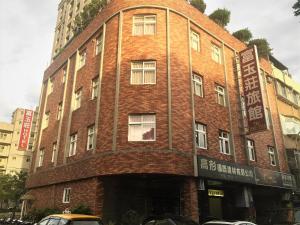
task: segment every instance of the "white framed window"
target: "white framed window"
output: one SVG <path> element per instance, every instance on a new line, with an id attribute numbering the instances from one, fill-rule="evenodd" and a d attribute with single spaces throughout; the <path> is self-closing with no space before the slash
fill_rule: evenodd
<path id="1" fill-rule="evenodd" d="M 133 35 L 154 35 L 156 32 L 156 15 L 137 15 L 133 17 Z"/>
<path id="2" fill-rule="evenodd" d="M 251 161 L 256 161 L 255 152 L 255 148 L 254 141 L 249 139 L 247 141 L 247 147 L 249 159 Z"/>
<path id="3" fill-rule="evenodd" d="M 277 93 L 282 96 L 286 98 L 287 94 L 286 96 L 286 92 L 285 85 L 279 81 L 276 82 L 277 86 L 276 84 L 277 89 Z"/>
<path id="4" fill-rule="evenodd" d="M 228 155 L 232 154 L 230 152 L 230 134 L 228 132 L 222 131 L 220 129 L 219 134 L 219 144 L 220 152 L 224 154 Z"/>
<path id="5" fill-rule="evenodd" d="M 131 65 L 131 84 L 155 84 L 156 82 L 156 62 L 154 61 L 141 61 L 137 62 L 132 62 Z"/>
<path id="6" fill-rule="evenodd" d="M 298 104 L 299 94 L 298 93 L 294 91 L 293 94 L 293 101 L 297 106 Z"/>
<path id="7" fill-rule="evenodd" d="M 57 143 L 53 143 L 52 149 L 52 153 L 51 162 L 54 163 L 57 150 Z"/>
<path id="8" fill-rule="evenodd" d="M 45 113 L 44 116 L 44 120 L 43 127 L 44 129 L 48 127 L 49 123 L 50 113 L 50 111 L 49 111 Z"/>
<path id="9" fill-rule="evenodd" d="M 48 86 L 49 84 L 48 94 L 52 93 L 54 88 L 54 84 L 53 79 L 50 79 L 49 77 L 49 81 Z"/>
<path id="10" fill-rule="evenodd" d="M 88 131 L 87 142 L 87 150 L 91 150 L 94 149 L 95 132 L 95 125 L 91 125 L 93 126 L 88 127 Z"/>
<path id="11" fill-rule="evenodd" d="M 293 90 L 291 88 L 287 87 L 286 86 L 286 91 L 287 99 L 291 101 L 292 103 L 293 101 Z"/>
<path id="12" fill-rule="evenodd" d="M 196 121 L 195 125 L 195 129 L 196 143 L 196 147 L 204 149 L 207 149 L 207 131 L 206 126 L 200 123 L 197 123 Z"/>
<path id="13" fill-rule="evenodd" d="M 212 44 L 211 48 L 212 58 L 214 61 L 221 64 L 222 62 L 221 55 L 221 51 L 220 47 L 214 44 Z"/>
<path id="14" fill-rule="evenodd" d="M 275 166 L 276 166 L 276 164 L 275 151 L 274 147 L 270 146 L 268 146 L 268 152 L 270 161 L 270 165 Z"/>
<path id="15" fill-rule="evenodd" d="M 193 86 L 194 94 L 198 96 L 203 97 L 203 81 L 202 77 L 194 73 L 193 74 Z"/>
<path id="16" fill-rule="evenodd" d="M 103 35 L 102 33 L 96 38 L 96 42 L 95 53 L 97 55 L 102 51 L 103 39 Z"/>
<path id="17" fill-rule="evenodd" d="M 63 197 L 62 202 L 65 203 L 70 203 L 71 197 L 71 188 L 64 188 L 63 195 Z"/>
<path id="18" fill-rule="evenodd" d="M 217 86 L 215 87 L 216 95 L 217 103 L 223 106 L 226 106 L 225 90 L 225 88 L 219 85 L 215 85 Z"/>
<path id="19" fill-rule="evenodd" d="M 198 52 L 200 52 L 200 41 L 199 34 L 193 31 L 192 30 L 190 34 L 191 36 L 191 45 L 192 49 L 193 49 Z"/>
<path id="20" fill-rule="evenodd" d="M 75 92 L 74 103 L 74 110 L 78 109 L 79 107 L 80 109 L 81 103 L 82 90 L 80 88 L 79 90 Z"/>
<path id="21" fill-rule="evenodd" d="M 39 166 L 40 168 L 43 164 L 44 156 L 44 149 L 40 149 L 39 154 L 38 168 Z"/>
<path id="22" fill-rule="evenodd" d="M 91 95 L 92 94 L 91 98 L 93 99 L 97 98 L 98 94 L 99 84 L 99 80 L 97 76 L 96 79 L 95 77 L 92 81 L 92 91 Z"/>
<path id="23" fill-rule="evenodd" d="M 128 136 L 128 141 L 155 141 L 156 137 L 156 115 L 152 114 L 143 114 L 139 115 L 129 115 Z"/>
<path id="24" fill-rule="evenodd" d="M 62 102 L 60 102 L 58 106 L 57 113 L 57 120 L 60 120 L 62 115 Z"/>
<path id="25" fill-rule="evenodd" d="M 70 136 L 69 156 L 69 157 L 72 156 L 74 156 L 76 154 L 77 140 L 77 133 L 76 133 Z"/>
<path id="26" fill-rule="evenodd" d="M 84 66 L 86 62 L 86 54 L 87 56 L 86 50 L 84 50 L 79 53 L 78 68 L 80 68 Z"/>

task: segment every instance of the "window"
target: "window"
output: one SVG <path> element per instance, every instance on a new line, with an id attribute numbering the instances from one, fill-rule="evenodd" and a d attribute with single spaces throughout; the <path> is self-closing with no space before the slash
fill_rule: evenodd
<path id="1" fill-rule="evenodd" d="M 98 76 L 96 79 L 95 77 L 92 81 L 92 97 L 91 95 L 92 99 L 93 99 L 97 98 L 98 94 L 99 81 Z"/>
<path id="2" fill-rule="evenodd" d="M 270 109 L 269 108 L 265 108 L 265 117 L 267 129 L 270 129 L 271 127 L 272 121 L 271 120 L 271 116 Z"/>
<path id="3" fill-rule="evenodd" d="M 298 105 L 299 94 L 298 93 L 294 91 L 293 94 L 293 102 Z"/>
<path id="4" fill-rule="evenodd" d="M 16 157 L 12 157 L 12 160 L 16 160 Z"/>
<path id="5" fill-rule="evenodd" d="M 50 112 L 46 112 L 44 116 L 44 126 L 42 127 L 47 128 L 49 124 L 49 122 Z"/>
<path id="6" fill-rule="evenodd" d="M 79 65 L 78 63 L 78 68 L 80 68 L 84 66 L 86 61 L 86 50 L 84 50 L 80 52 L 79 55 L 79 63 L 78 61 Z"/>
<path id="7" fill-rule="evenodd" d="M 203 84 L 202 77 L 194 73 L 193 74 L 193 84 L 194 94 L 198 96 L 203 97 Z"/>
<path id="8" fill-rule="evenodd" d="M 283 84 L 279 81 L 276 82 L 277 86 L 277 93 L 282 96 L 286 98 L 286 94 L 285 85 Z"/>
<path id="9" fill-rule="evenodd" d="M 53 92 L 54 86 L 53 80 L 51 79 L 49 79 L 49 93 L 48 91 L 49 94 Z"/>
<path id="10" fill-rule="evenodd" d="M 95 133 L 95 125 L 93 125 L 89 127 L 88 130 L 87 145 L 87 150 L 90 150 L 94 149 L 94 145 Z"/>
<path id="11" fill-rule="evenodd" d="M 199 34 L 193 31 L 191 31 L 191 46 L 193 50 L 194 48 L 194 50 L 199 52 L 200 50 L 200 41 Z"/>
<path id="12" fill-rule="evenodd" d="M 204 149 L 207 149 L 207 139 L 206 126 L 202 124 L 198 123 L 195 123 L 195 129 L 196 143 L 196 147 Z"/>
<path id="13" fill-rule="evenodd" d="M 60 120 L 62 115 L 62 102 L 60 102 L 58 106 L 57 115 L 57 120 Z"/>
<path id="14" fill-rule="evenodd" d="M 4 139 L 5 140 L 7 136 L 7 134 L 5 133 L 0 132 L 0 139 Z"/>
<path id="15" fill-rule="evenodd" d="M 81 104 L 81 100 L 82 90 L 81 89 L 75 92 L 74 106 L 74 110 L 78 109 L 79 107 L 80 109 Z"/>
<path id="16" fill-rule="evenodd" d="M 215 90 L 216 91 L 217 103 L 223 106 L 226 106 L 225 91 L 224 87 L 220 86 L 221 85 L 216 85 Z"/>
<path id="17" fill-rule="evenodd" d="M 70 143 L 69 152 L 69 156 L 74 156 L 76 154 L 77 138 L 77 133 L 70 136 Z"/>
<path id="18" fill-rule="evenodd" d="M 211 48 L 212 52 L 212 59 L 216 62 L 221 64 L 222 60 L 221 59 L 221 51 L 220 47 L 216 46 L 218 45 L 212 44 Z"/>
<path id="19" fill-rule="evenodd" d="M 65 83 L 66 82 L 67 68 L 64 68 L 63 70 L 62 83 Z"/>
<path id="20" fill-rule="evenodd" d="M 156 116 L 152 114 L 146 114 L 142 115 L 131 115 L 129 116 L 128 141 L 155 141 L 156 131 Z"/>
<path id="21" fill-rule="evenodd" d="M 101 33 L 96 39 L 96 43 L 95 54 L 97 55 L 102 51 L 103 39 L 103 34 Z"/>
<path id="22" fill-rule="evenodd" d="M 40 149 L 39 156 L 38 167 L 41 167 L 43 165 L 44 155 L 44 149 Z"/>
<path id="23" fill-rule="evenodd" d="M 57 143 L 53 143 L 52 151 L 52 155 L 51 162 L 54 163 L 57 149 Z"/>
<path id="24" fill-rule="evenodd" d="M 249 159 L 251 161 L 255 161 L 255 148 L 254 141 L 249 139 L 247 141 L 247 147 Z"/>
<path id="25" fill-rule="evenodd" d="M 276 166 L 275 151 L 274 147 L 270 146 L 268 146 L 268 152 L 270 161 L 270 165 L 275 166 Z"/>
<path id="26" fill-rule="evenodd" d="M 154 35 L 156 31 L 156 16 L 154 15 L 138 15 L 133 17 L 133 35 Z"/>
<path id="27" fill-rule="evenodd" d="M 62 203 L 63 202 L 64 203 L 70 203 L 71 188 L 64 188 L 63 197 Z"/>
<path id="28" fill-rule="evenodd" d="M 219 142 L 220 152 L 227 155 L 230 155 L 230 146 L 229 137 L 229 133 L 224 131 L 219 131 Z"/>
<path id="29" fill-rule="evenodd" d="M 155 84 L 156 82 L 156 62 L 154 61 L 144 61 L 140 62 L 132 62 L 131 65 L 131 84 Z"/>

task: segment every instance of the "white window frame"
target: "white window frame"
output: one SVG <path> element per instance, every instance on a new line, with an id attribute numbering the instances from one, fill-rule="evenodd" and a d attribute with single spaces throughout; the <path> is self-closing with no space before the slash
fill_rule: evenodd
<path id="1" fill-rule="evenodd" d="M 268 153 L 271 167 L 272 166 L 276 166 L 277 162 L 276 164 L 275 149 L 273 146 L 268 146 Z"/>
<path id="2" fill-rule="evenodd" d="M 92 100 L 97 98 L 98 97 L 99 83 L 99 78 L 97 77 L 93 79 L 92 82 L 92 89 L 91 98 Z"/>
<path id="3" fill-rule="evenodd" d="M 66 81 L 67 73 L 67 68 L 63 68 L 62 82 L 63 83 L 67 82 Z"/>
<path id="4" fill-rule="evenodd" d="M 61 101 L 58 105 L 57 114 L 57 120 L 60 120 L 62 116 L 62 103 Z"/>
<path id="5" fill-rule="evenodd" d="M 64 188 L 63 195 L 62 203 L 70 203 L 71 197 L 71 188 Z"/>
<path id="6" fill-rule="evenodd" d="M 99 34 L 96 38 L 95 55 L 96 54 L 97 55 L 102 52 L 103 40 L 103 33 Z"/>
<path id="7" fill-rule="evenodd" d="M 206 149 L 207 149 L 207 126 L 203 124 L 196 122 L 195 125 L 195 132 L 196 146 L 197 148 Z M 204 140 L 204 142 L 202 146 L 200 144 L 200 136 L 202 136 Z"/>
<path id="8" fill-rule="evenodd" d="M 70 136 L 69 154 L 67 155 L 70 157 L 75 155 L 76 154 L 77 140 L 77 133 L 73 134 Z"/>
<path id="9" fill-rule="evenodd" d="M 82 68 L 85 64 L 86 63 L 86 59 L 87 55 L 86 49 L 79 52 L 78 66 L 78 69 Z"/>
<path id="10" fill-rule="evenodd" d="M 133 28 L 132 32 L 133 36 L 153 35 L 157 34 L 156 33 L 157 26 L 156 23 L 157 20 L 156 15 L 150 14 L 152 15 L 137 15 L 133 16 Z M 146 25 L 149 24 L 154 24 L 154 33 L 146 33 Z M 136 25 L 138 24 L 142 24 L 143 26 L 143 33 L 139 34 L 138 32 L 137 34 Z M 143 19 L 143 21 L 136 21 L 138 17 Z M 154 20 L 147 21 L 147 19 L 152 18 L 154 17 Z"/>
<path id="11" fill-rule="evenodd" d="M 219 130 L 219 143 L 220 153 L 227 155 L 231 155 L 230 137 L 230 133 L 225 131 Z M 228 149 L 226 149 L 226 146 L 228 146 Z"/>
<path id="12" fill-rule="evenodd" d="M 95 125 L 90 126 L 88 127 L 87 142 L 87 150 L 90 151 L 88 150 L 93 150 L 95 146 L 94 147 L 95 137 Z"/>
<path id="13" fill-rule="evenodd" d="M 55 142 L 54 144 L 53 142 L 52 151 L 51 163 L 54 163 L 57 150 L 57 143 Z"/>
<path id="14" fill-rule="evenodd" d="M 217 98 L 217 102 L 219 105 L 226 106 L 226 93 L 225 88 L 220 85 L 217 84 L 215 87 L 216 96 Z M 223 98 L 223 102 L 222 100 Z"/>
<path id="15" fill-rule="evenodd" d="M 128 141 L 131 142 L 152 142 L 156 141 L 156 115 L 154 114 L 131 114 L 133 115 L 129 115 L 128 120 Z M 150 140 L 142 139 L 144 138 L 139 139 L 135 139 L 133 135 L 132 137 L 132 127 L 135 126 L 140 126 L 142 129 L 144 126 L 145 125 L 151 125 L 152 123 L 154 130 L 154 138 Z M 140 116 L 141 118 L 140 122 L 138 122 L 132 121 L 131 117 Z M 147 116 L 153 116 L 153 121 L 144 121 L 144 117 Z"/>
<path id="16" fill-rule="evenodd" d="M 198 52 L 200 52 L 200 35 L 196 32 L 192 30 L 191 31 L 190 33 L 191 37 L 191 48 Z"/>
<path id="17" fill-rule="evenodd" d="M 131 62 L 131 74 L 130 83 L 133 85 L 143 85 L 152 84 L 156 84 L 156 61 L 133 61 L 135 62 Z M 142 83 L 133 83 L 133 72 L 136 71 L 142 71 Z M 149 82 L 146 83 L 145 80 L 145 71 L 154 71 L 154 81 L 153 83 Z M 145 63 L 146 64 L 148 63 L 154 63 L 154 67 L 145 67 Z M 139 64 L 137 63 L 142 64 L 142 68 L 134 68 L 134 64 Z"/>
<path id="18" fill-rule="evenodd" d="M 202 76 L 199 75 L 195 73 L 194 72 L 192 76 L 193 84 L 193 90 L 195 95 L 198 96 L 202 97 L 204 96 L 203 85 L 203 80 Z M 200 93 L 198 93 L 196 87 L 200 88 Z"/>
<path id="19" fill-rule="evenodd" d="M 213 61 L 215 61 L 217 63 L 222 64 L 222 60 L 221 56 L 222 58 L 221 48 L 218 46 L 212 43 L 211 48 L 211 54 Z"/>
<path id="20" fill-rule="evenodd" d="M 250 161 L 256 161 L 255 148 L 255 144 L 253 140 L 249 139 L 247 139 L 247 146 L 248 156 Z"/>
<path id="21" fill-rule="evenodd" d="M 44 155 L 44 149 L 40 149 L 39 152 L 39 156 L 38 167 L 41 167 L 43 165 Z"/>
<path id="22" fill-rule="evenodd" d="M 49 89 L 48 94 L 51 94 L 53 92 L 54 88 L 54 82 L 53 78 L 49 78 Z"/>
<path id="23" fill-rule="evenodd" d="M 76 110 L 81 107 L 81 100 L 82 94 L 82 90 L 81 88 L 75 92 L 74 95 L 74 110 Z"/>
<path id="24" fill-rule="evenodd" d="M 50 115 L 50 111 L 49 111 L 45 113 L 44 116 L 44 120 L 43 129 L 47 128 L 49 124 Z"/>

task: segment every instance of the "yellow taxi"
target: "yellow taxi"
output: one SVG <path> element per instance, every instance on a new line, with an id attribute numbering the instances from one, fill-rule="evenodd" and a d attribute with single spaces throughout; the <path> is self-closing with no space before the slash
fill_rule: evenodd
<path id="1" fill-rule="evenodd" d="M 90 215 L 76 214 L 52 214 L 54 215 L 50 215 L 44 218 L 39 222 L 38 221 L 37 225 L 103 225 L 102 221 L 101 221 L 100 217 Z"/>

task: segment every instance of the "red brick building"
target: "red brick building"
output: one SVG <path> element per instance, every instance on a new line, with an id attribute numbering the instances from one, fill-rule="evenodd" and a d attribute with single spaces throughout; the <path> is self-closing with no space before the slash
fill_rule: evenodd
<path id="1" fill-rule="evenodd" d="M 271 210 L 282 207 L 282 202 L 291 188 L 291 178 L 288 172 L 277 109 L 275 103 L 275 91 L 272 79 L 272 69 L 268 60 L 260 60 L 263 96 L 268 115 L 269 129 L 262 132 L 247 135 L 247 125 L 242 102 L 243 93 L 237 55 L 247 47 L 184 0 L 112 0 L 89 25 L 86 29 L 72 40 L 45 71 L 40 102 L 40 130 L 35 159 L 27 185 L 35 199 L 33 207 L 47 207 L 65 209 L 83 203 L 107 220 L 117 220 L 127 211 L 131 209 L 144 216 L 166 212 L 180 214 L 202 220 L 209 216 L 236 219 L 256 216 L 258 221 L 263 221 L 266 209 Z"/>

